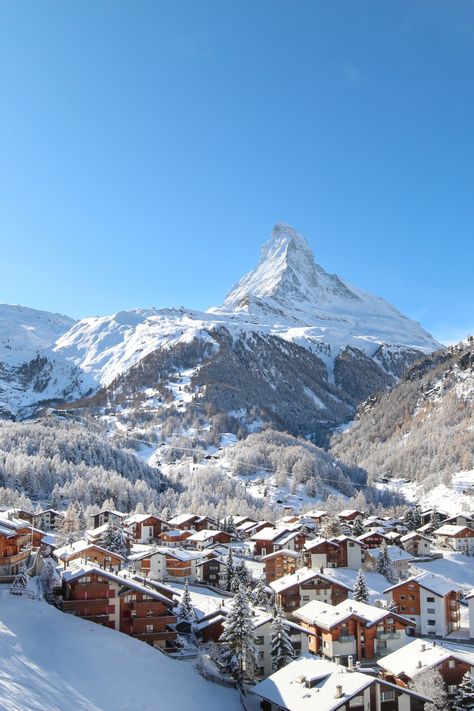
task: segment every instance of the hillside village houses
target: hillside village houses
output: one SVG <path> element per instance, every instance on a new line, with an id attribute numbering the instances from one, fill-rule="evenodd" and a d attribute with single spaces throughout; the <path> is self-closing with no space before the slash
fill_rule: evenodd
<path id="1" fill-rule="evenodd" d="M 474 590 L 466 595 L 470 586 L 428 569 L 448 555 L 462 562 L 470 550 L 448 541 L 450 534 L 472 530 L 463 524 L 443 523 L 432 532 L 408 531 L 402 520 L 388 517 L 364 516 L 363 511 L 347 510 L 339 514 L 346 533 L 327 538 L 321 535 L 328 512 L 287 515 L 277 522 L 261 521 L 238 515 L 220 524 L 207 516 L 184 512 L 167 520 L 153 513 L 123 514 L 109 507 L 90 518 L 88 529 L 66 544 L 54 545 L 61 536 L 60 517 L 42 517 L 51 527 L 46 532 L 36 527 L 36 515 L 23 512 L 21 520 L 13 510 L 0 513 L 0 574 L 11 583 L 23 562 L 32 574 L 39 571 L 41 558 L 52 554 L 56 573 L 50 600 L 64 612 L 106 626 L 173 654 L 184 644 L 220 649 L 223 630 L 234 603 L 235 590 L 247 585 L 251 622 L 258 654 L 255 669 L 245 669 L 247 682 L 260 681 L 253 689 L 263 709 L 301 709 L 294 705 L 295 688 L 303 690 L 309 700 L 334 698 L 334 705 L 320 708 L 355 708 L 364 702 L 370 711 L 422 709 L 424 701 L 408 687 L 421 657 L 423 666 L 437 667 L 451 690 L 473 659 L 468 655 L 442 647 L 439 640 L 474 638 Z M 272 648 L 276 610 L 285 618 L 294 661 L 273 673 Z M 359 570 L 367 576 L 367 603 L 355 598 Z M 381 551 L 390 558 L 393 582 L 378 571 Z M 191 618 L 180 610 L 186 584 L 190 587 Z M 280 701 L 270 689 L 279 687 Z M 295 677 L 297 667 L 306 670 Z"/>

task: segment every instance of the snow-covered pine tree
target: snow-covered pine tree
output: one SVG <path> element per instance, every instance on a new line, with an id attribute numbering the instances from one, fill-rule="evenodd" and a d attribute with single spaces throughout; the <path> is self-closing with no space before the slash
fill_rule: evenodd
<path id="1" fill-rule="evenodd" d="M 469 557 L 471 556 L 471 553 L 469 545 L 469 539 L 466 538 L 464 541 L 462 548 L 462 555 Z"/>
<path id="2" fill-rule="evenodd" d="M 235 575 L 238 579 L 241 585 L 248 589 L 251 584 L 251 576 L 247 568 L 243 559 L 242 559 L 236 567 L 235 570 Z"/>
<path id="3" fill-rule="evenodd" d="M 127 537 L 125 531 L 118 527 L 110 523 L 100 541 L 101 546 L 110 551 L 126 557 L 128 553 Z"/>
<path id="4" fill-rule="evenodd" d="M 440 527 L 442 523 L 441 517 L 439 513 L 436 509 L 433 509 L 430 518 L 430 527 L 431 531 L 433 531 Z"/>
<path id="5" fill-rule="evenodd" d="M 395 573 L 391 559 L 388 551 L 388 547 L 384 545 L 381 550 L 377 560 L 376 567 L 376 572 L 382 575 L 386 578 L 388 582 L 395 582 Z"/>
<path id="6" fill-rule="evenodd" d="M 27 589 L 29 584 L 30 578 L 25 564 L 21 563 L 19 567 L 18 572 L 11 586 L 10 591 L 13 594 L 20 594 Z"/>
<path id="7" fill-rule="evenodd" d="M 368 603 L 369 599 L 369 594 L 365 576 L 362 570 L 359 570 L 358 574 L 355 581 L 354 588 L 353 597 L 355 601 L 364 603 Z"/>
<path id="8" fill-rule="evenodd" d="M 449 711 L 448 697 L 445 683 L 441 674 L 436 668 L 425 668 L 414 676 L 411 688 L 433 700 L 425 704 L 424 711 Z"/>
<path id="9" fill-rule="evenodd" d="M 392 599 L 393 600 L 390 600 L 387 606 L 387 609 L 391 612 L 397 613 L 399 610 L 398 604 Z"/>
<path id="10" fill-rule="evenodd" d="M 235 570 L 233 560 L 232 549 L 233 548 L 229 547 L 227 559 L 226 564 L 226 591 L 232 591 L 232 585 L 234 578 L 235 574 Z"/>
<path id="11" fill-rule="evenodd" d="M 268 594 L 265 587 L 265 583 L 262 577 L 258 581 L 257 585 L 253 591 L 253 595 L 252 595 L 255 606 L 260 607 L 266 608 L 268 604 Z"/>
<path id="12" fill-rule="evenodd" d="M 240 684 L 244 680 L 244 675 L 252 682 L 258 657 L 258 649 L 255 644 L 255 634 L 252 619 L 252 614 L 249 604 L 246 590 L 241 586 L 237 591 L 231 604 L 231 609 L 223 623 L 224 630 L 220 638 L 222 645 L 223 653 L 222 658 L 225 670 Z"/>
<path id="13" fill-rule="evenodd" d="M 453 711 L 474 711 L 474 680 L 470 671 L 467 671 L 458 687 L 452 707 Z"/>
<path id="14" fill-rule="evenodd" d="M 413 526 L 413 530 L 414 530 L 420 527 L 422 523 L 421 514 L 421 507 L 418 505 L 416 505 L 413 510 L 412 518 Z"/>
<path id="15" fill-rule="evenodd" d="M 234 521 L 234 519 L 232 515 L 230 515 L 227 520 L 226 523 L 226 531 L 229 535 L 233 536 L 236 536 L 236 527 Z"/>
<path id="16" fill-rule="evenodd" d="M 363 534 L 364 532 L 364 528 L 363 521 L 362 517 L 359 515 L 355 518 L 352 531 L 353 536 L 357 537 Z"/>
<path id="17" fill-rule="evenodd" d="M 323 520 L 320 528 L 319 535 L 323 538 L 327 539 L 331 539 L 338 536 L 342 533 L 341 523 L 338 517 L 335 513 L 329 513 Z"/>
<path id="18" fill-rule="evenodd" d="M 80 537 L 80 524 L 78 512 L 76 506 L 71 502 L 65 512 L 64 516 L 60 521 L 57 533 L 58 542 L 62 545 L 67 545 L 72 543 Z"/>
<path id="19" fill-rule="evenodd" d="M 178 610 L 178 615 L 182 620 L 191 621 L 194 617 L 194 613 L 191 596 L 189 589 L 188 579 L 186 578 L 185 580 L 183 592 Z"/>
<path id="20" fill-rule="evenodd" d="M 272 662 L 272 671 L 277 671 L 288 664 L 294 658 L 294 648 L 289 633 L 289 627 L 283 614 L 281 609 L 277 609 L 275 617 L 272 626 L 272 646 L 271 650 Z"/>

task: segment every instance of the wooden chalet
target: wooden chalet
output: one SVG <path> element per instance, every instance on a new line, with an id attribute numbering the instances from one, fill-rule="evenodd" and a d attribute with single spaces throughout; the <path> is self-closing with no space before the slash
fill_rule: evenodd
<path id="1" fill-rule="evenodd" d="M 299 566 L 297 562 L 301 561 L 301 556 L 300 552 L 284 548 L 262 557 L 261 561 L 264 565 L 265 583 L 269 583 L 279 578 L 294 573 Z"/>
<path id="2" fill-rule="evenodd" d="M 310 600 L 321 600 L 334 605 L 347 599 L 352 589 L 340 581 L 321 571 L 318 572 L 307 568 L 301 568 L 294 573 L 275 580 L 269 585 L 275 596 L 275 603 L 288 613 L 292 613 Z"/>

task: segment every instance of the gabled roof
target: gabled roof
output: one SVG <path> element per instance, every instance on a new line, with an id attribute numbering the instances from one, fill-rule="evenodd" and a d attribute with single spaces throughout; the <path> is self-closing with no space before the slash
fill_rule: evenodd
<path id="1" fill-rule="evenodd" d="M 385 589 L 384 594 L 403 585 L 407 585 L 411 582 L 416 582 L 421 587 L 433 593 L 442 597 L 451 592 L 460 590 L 453 583 L 443 576 L 426 571 L 399 582 Z"/>
<path id="2" fill-rule="evenodd" d="M 301 607 L 293 613 L 297 618 L 327 630 L 334 628 L 353 616 L 362 621 L 369 627 L 378 623 L 387 617 L 393 618 L 403 622 L 409 626 L 415 626 L 415 623 L 408 619 L 384 608 L 373 606 L 350 599 L 342 602 L 335 606 L 322 602 L 314 600 Z"/>
<path id="3" fill-rule="evenodd" d="M 416 557 L 404 550 L 404 549 L 394 545 L 388 545 L 386 549 L 390 558 L 393 563 L 404 561 L 410 562 L 411 561 L 416 560 Z M 376 548 L 372 549 L 366 549 L 366 555 L 377 560 L 382 552 L 383 548 Z"/>
<path id="4" fill-rule="evenodd" d="M 327 574 L 306 568 L 300 568 L 300 569 L 291 574 L 282 577 L 268 584 L 275 593 L 279 593 L 294 586 L 306 583 L 313 579 L 318 578 L 330 584 L 334 584 L 344 588 L 351 592 L 352 592 L 352 588 L 333 577 Z"/>
<path id="5" fill-rule="evenodd" d="M 277 528 L 265 527 L 251 536 L 251 541 L 267 541 L 265 540 L 273 541 L 289 531 L 289 528 Z"/>
<path id="6" fill-rule="evenodd" d="M 401 693 L 426 701 L 428 699 L 408 689 L 398 687 L 386 681 L 359 671 L 350 671 L 345 667 L 313 655 L 306 655 L 298 658 L 253 687 L 251 692 L 258 696 L 269 701 L 277 706 L 290 711 L 312 711 L 319 709 L 326 711 L 334 711 L 346 706 L 351 699 L 361 694 L 366 688 L 376 685 L 380 685 L 394 689 Z M 338 697 L 338 686 L 342 691 L 342 695 Z"/>
<path id="7" fill-rule="evenodd" d="M 468 530 L 474 532 L 469 526 L 446 524 L 439 528 L 434 531 L 434 535 L 453 536 L 459 536 L 463 533 Z"/>
<path id="8" fill-rule="evenodd" d="M 132 578 L 124 575 L 115 574 L 92 565 L 84 564 L 83 565 L 71 567 L 59 572 L 61 576 L 67 583 L 87 575 L 95 574 L 105 578 L 125 588 L 134 590 L 150 596 L 154 599 L 170 604 L 170 599 L 151 588 L 143 584 L 138 582 Z"/>
<path id="9" fill-rule="evenodd" d="M 185 540 L 188 542 L 194 542 L 205 541 L 210 539 L 222 532 L 218 530 L 210 529 L 203 529 L 200 531 L 195 532 Z"/>
<path id="10" fill-rule="evenodd" d="M 430 538 L 417 531 L 411 531 L 411 532 L 401 537 L 400 540 L 403 543 L 416 538 L 420 538 L 425 540 L 431 543 L 432 542 Z"/>
<path id="11" fill-rule="evenodd" d="M 98 550 L 103 553 L 117 558 L 121 560 L 125 560 L 125 557 L 115 552 L 113 552 L 101 546 L 83 539 L 80 540 L 56 549 L 54 553 L 56 558 L 67 561 L 67 560 L 90 549 Z"/>
<path id="12" fill-rule="evenodd" d="M 427 668 L 436 667 L 451 658 L 453 658 L 474 666 L 474 651 L 463 653 L 445 647 L 439 642 L 434 643 L 421 639 L 416 639 L 392 653 L 380 659 L 377 663 L 384 669 L 398 677 L 403 676 L 411 679 L 423 669 Z"/>
<path id="13" fill-rule="evenodd" d="M 332 540 L 324 538 L 317 538 L 310 540 L 305 541 L 304 546 L 305 550 L 309 551 L 314 548 L 322 544 L 328 544 L 339 549 L 340 545 L 336 540 Z"/>
<path id="14" fill-rule="evenodd" d="M 266 555 L 260 558 L 260 561 L 263 562 L 274 559 L 274 558 L 283 556 L 290 557 L 296 559 L 300 558 L 300 553 L 296 551 L 284 548 L 279 550 L 272 553 Z"/>
<path id="15" fill-rule="evenodd" d="M 126 526 L 132 525 L 136 523 L 142 523 L 147 520 L 151 518 L 161 522 L 162 523 L 167 523 L 165 520 L 153 514 L 142 513 L 138 513 L 130 516 L 126 518 L 122 523 Z"/>

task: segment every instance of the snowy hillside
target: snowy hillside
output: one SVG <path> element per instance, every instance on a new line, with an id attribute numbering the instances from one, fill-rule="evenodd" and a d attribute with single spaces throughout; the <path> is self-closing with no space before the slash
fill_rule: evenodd
<path id="1" fill-rule="evenodd" d="M 14 365 L 25 361 L 41 350 L 45 349 L 54 344 L 61 335 L 71 328 L 74 323 L 73 319 L 60 315 L 16 305 L 0 304 L 0 361 Z"/>
<path id="2" fill-rule="evenodd" d="M 174 661 L 147 645 L 126 635 L 63 613 L 43 602 L 10 596 L 7 586 L 0 585 L 0 707 L 6 711 L 67 711 L 148 711 L 155 709 L 187 708 L 191 711 L 206 711 L 210 708 L 219 708 L 231 711 L 241 709 L 237 692 L 206 681 L 194 670 L 192 662 Z M 185 684 L 180 682 L 185 676 Z"/>

